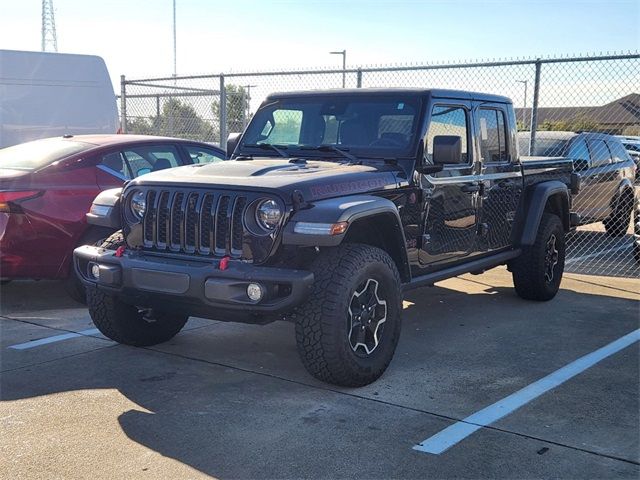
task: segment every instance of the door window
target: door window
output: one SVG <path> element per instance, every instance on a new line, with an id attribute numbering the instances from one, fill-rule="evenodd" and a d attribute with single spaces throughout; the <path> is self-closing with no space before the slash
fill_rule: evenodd
<path id="1" fill-rule="evenodd" d="M 185 148 L 188 154 L 191 159 L 192 163 L 197 164 L 208 163 L 212 163 L 225 160 L 224 159 L 223 155 L 216 150 L 198 146 L 190 145 L 186 145 Z"/>
<path id="2" fill-rule="evenodd" d="M 610 139 L 606 141 L 611 153 L 613 162 L 623 162 L 628 159 L 628 155 L 621 142 L 614 139 Z"/>
<path id="3" fill-rule="evenodd" d="M 604 141 L 600 140 L 589 140 L 588 144 L 591 155 L 592 162 L 592 166 L 595 167 L 605 165 L 611 163 L 611 155 L 609 150 L 607 146 Z"/>
<path id="4" fill-rule="evenodd" d="M 482 161 L 487 163 L 508 161 L 508 154 L 506 140 L 506 129 L 504 111 L 491 108 L 480 108 L 478 117 L 480 125 L 480 141 Z"/>
<path id="5" fill-rule="evenodd" d="M 468 164 L 469 160 L 468 149 L 468 113 L 463 107 L 451 106 L 435 106 L 433 110 L 426 141 L 426 163 L 433 164 L 433 138 L 440 135 L 448 135 L 459 136 L 461 139 L 462 163 Z"/>
<path id="6" fill-rule="evenodd" d="M 98 164 L 99 167 L 104 171 L 120 179 L 125 180 L 131 179 L 130 172 L 121 152 L 113 152 L 103 155 Z"/>
<path id="7" fill-rule="evenodd" d="M 124 151 L 124 156 L 130 167 L 134 178 L 144 174 L 174 167 L 181 165 L 176 148 L 170 145 L 162 146 L 138 146 L 130 148 Z"/>
<path id="8" fill-rule="evenodd" d="M 588 162 L 589 160 L 589 152 L 586 143 L 584 139 L 579 137 L 572 142 L 568 150 L 567 156 L 574 160 L 582 160 Z"/>

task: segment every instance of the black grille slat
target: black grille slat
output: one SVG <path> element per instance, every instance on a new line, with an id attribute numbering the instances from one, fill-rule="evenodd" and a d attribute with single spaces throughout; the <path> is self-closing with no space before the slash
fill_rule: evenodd
<path id="1" fill-rule="evenodd" d="M 198 247 L 199 253 L 207 255 L 211 252 L 213 233 L 213 215 L 212 211 L 214 200 L 214 194 L 205 194 L 199 209 L 199 234 L 200 238 Z"/>
<path id="2" fill-rule="evenodd" d="M 243 233 L 244 235 L 243 226 L 243 217 L 246 206 L 246 197 L 238 196 L 235 200 L 233 210 L 231 223 L 230 246 L 232 256 L 238 256 L 242 254 Z"/>
<path id="3" fill-rule="evenodd" d="M 158 203 L 156 227 L 157 234 L 156 239 L 156 247 L 160 249 L 166 249 L 169 242 L 168 234 L 169 230 L 170 214 L 169 202 L 171 197 L 169 192 L 164 191 L 160 194 Z"/>
<path id="4" fill-rule="evenodd" d="M 230 197 L 227 195 L 222 195 L 219 199 L 215 217 L 215 233 L 214 237 L 215 243 L 215 253 L 218 255 L 227 255 L 227 247 L 228 241 L 227 241 L 229 226 L 229 213 Z"/>
<path id="5" fill-rule="evenodd" d="M 189 254 L 241 257 L 243 252 L 243 244 L 246 232 L 244 224 L 244 217 L 250 202 L 249 197 L 231 192 L 205 192 L 180 190 L 172 191 L 151 188 L 147 192 L 147 210 L 142 222 L 144 249 L 168 250 Z"/>

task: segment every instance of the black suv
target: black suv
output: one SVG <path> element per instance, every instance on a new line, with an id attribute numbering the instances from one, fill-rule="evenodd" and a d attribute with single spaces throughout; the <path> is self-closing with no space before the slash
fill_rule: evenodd
<path id="1" fill-rule="evenodd" d="M 515 119 L 511 101 L 505 97 L 458 91 L 405 89 L 360 89 L 273 94 L 261 105 L 243 135 L 232 135 L 227 145 L 233 159 L 215 164 L 187 167 L 149 174 L 128 183 L 122 191 L 102 193 L 88 217 L 91 223 L 123 228 L 100 247 L 84 246 L 75 251 L 75 266 L 87 285 L 89 311 L 96 325 L 107 337 L 129 345 L 151 345 L 168 340 L 180 331 L 190 315 L 258 324 L 280 319 L 295 321 L 298 350 L 306 369 L 319 379 L 340 385 L 361 386 L 378 379 L 391 360 L 400 334 L 403 291 L 469 272 L 477 273 L 505 263 L 512 272 L 517 294 L 529 300 L 550 300 L 558 291 L 564 267 L 565 235 L 579 219 L 570 212 L 571 196 L 580 186 L 569 160 L 548 160 L 520 165 L 516 147 Z"/>

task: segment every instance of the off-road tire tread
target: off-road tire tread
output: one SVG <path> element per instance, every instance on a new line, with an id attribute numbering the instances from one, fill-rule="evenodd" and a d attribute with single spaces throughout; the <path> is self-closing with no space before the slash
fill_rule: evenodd
<path id="1" fill-rule="evenodd" d="M 561 220 L 556 214 L 544 213 L 542 217 L 534 244 L 523 248 L 522 254 L 512 262 L 510 266 L 516 292 L 520 297 L 528 300 L 545 301 L 552 299 L 558 291 L 550 292 L 546 287 L 544 281 L 544 257 L 547 239 L 554 229 L 562 236 L 555 241 L 562 241 L 563 246 L 562 250 L 561 267 L 557 274 L 562 275 L 564 268 L 564 255 L 566 251 L 564 244 L 564 233 Z"/>
<path id="2" fill-rule="evenodd" d="M 156 313 L 159 322 L 152 328 L 144 328 L 142 317 L 135 306 L 124 303 L 117 296 L 93 287 L 87 287 L 87 302 L 91 318 L 98 330 L 107 337 L 119 343 L 135 346 L 150 346 L 165 342 L 171 339 L 181 330 L 188 320 L 188 316 L 164 313 Z M 106 239 L 101 247 L 113 250 L 125 244 L 124 236 L 120 230 Z"/>
<path id="3" fill-rule="evenodd" d="M 357 387 L 369 384 L 378 378 L 384 372 L 391 360 L 391 356 L 387 359 L 382 367 L 368 372 L 356 372 L 340 359 L 339 353 L 340 343 L 345 341 L 331 335 L 333 321 L 340 316 L 345 306 L 338 302 L 339 294 L 349 282 L 350 277 L 363 265 L 375 262 L 385 264 L 393 276 L 397 290 L 397 298 L 399 302 L 399 313 L 402 309 L 401 278 L 394 262 L 386 252 L 376 247 L 356 243 L 342 245 L 320 255 L 314 262 L 311 268 L 314 273 L 314 286 L 313 291 L 307 303 L 297 309 L 294 315 L 296 322 L 296 341 L 301 360 L 307 371 L 320 380 L 337 385 L 349 387 Z M 399 337 L 399 329 L 392 341 L 394 351 Z"/>

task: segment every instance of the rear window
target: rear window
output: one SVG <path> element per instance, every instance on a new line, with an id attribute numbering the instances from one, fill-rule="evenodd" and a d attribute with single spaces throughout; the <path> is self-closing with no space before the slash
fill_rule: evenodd
<path id="1" fill-rule="evenodd" d="M 0 149 L 0 168 L 23 170 L 31 171 L 41 168 L 72 155 L 92 148 L 94 145 L 87 143 L 53 138 L 51 139 L 38 140 Z"/>

